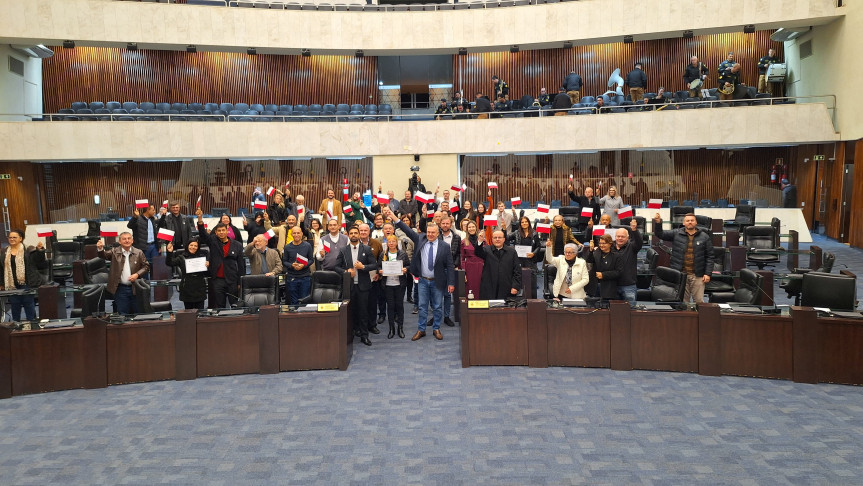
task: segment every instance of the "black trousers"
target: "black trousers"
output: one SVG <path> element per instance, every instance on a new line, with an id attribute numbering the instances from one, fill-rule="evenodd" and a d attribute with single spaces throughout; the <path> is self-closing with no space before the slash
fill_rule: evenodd
<path id="1" fill-rule="evenodd" d="M 378 316 L 387 316 L 387 309 L 388 309 L 386 296 L 384 288 L 385 288 L 385 277 L 383 277 L 377 282 L 379 289 L 377 297 L 377 302 Z"/>
<path id="2" fill-rule="evenodd" d="M 212 278 L 210 281 L 210 308 L 216 309 L 225 308 L 236 303 L 237 299 L 236 295 L 238 291 L 237 285 L 229 285 L 225 278 Z"/>
<path id="3" fill-rule="evenodd" d="M 407 280 L 406 289 L 406 294 L 412 298 L 413 294 L 413 291 L 414 283 L 412 274 L 410 272 L 406 273 Z"/>
<path id="4" fill-rule="evenodd" d="M 404 321 L 404 296 L 406 288 L 406 285 L 391 286 L 384 285 L 384 292 L 387 308 L 387 313 L 389 326 L 399 325 L 403 325 Z"/>
<path id="5" fill-rule="evenodd" d="M 368 311 L 369 305 L 369 296 L 370 292 L 361 290 L 358 285 L 354 284 L 351 287 L 351 304 L 353 307 L 353 315 L 354 319 L 353 326 L 354 330 L 358 332 L 361 337 L 368 337 L 369 315 Z"/>

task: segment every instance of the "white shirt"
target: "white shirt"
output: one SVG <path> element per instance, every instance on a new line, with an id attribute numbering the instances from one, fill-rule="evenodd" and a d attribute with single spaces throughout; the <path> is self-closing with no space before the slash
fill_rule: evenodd
<path id="1" fill-rule="evenodd" d="M 124 257 L 124 261 L 123 268 L 121 272 L 120 280 L 120 284 L 127 285 L 131 285 L 130 279 L 131 275 L 130 264 L 130 258 L 131 250 L 122 250 Z"/>
<path id="2" fill-rule="evenodd" d="M 429 245 L 434 249 L 432 251 L 435 258 L 437 254 L 437 244 L 438 240 L 437 239 L 433 241 L 429 241 L 422 247 L 421 252 L 421 268 L 422 276 L 426 278 L 434 278 L 434 270 L 429 270 L 428 267 L 429 262 L 427 260 L 428 255 L 429 251 Z"/>
<path id="3" fill-rule="evenodd" d="M 351 249 L 352 259 L 354 263 L 358 261 L 358 245 L 350 244 Z M 357 270 L 355 269 L 353 280 L 354 284 L 358 284 L 358 276 L 359 274 Z"/>
<path id="4" fill-rule="evenodd" d="M 329 218 L 336 218 L 339 216 L 334 213 L 333 204 L 334 206 L 334 200 L 329 200 L 328 198 L 327 209 L 327 210 L 329 214 Z"/>

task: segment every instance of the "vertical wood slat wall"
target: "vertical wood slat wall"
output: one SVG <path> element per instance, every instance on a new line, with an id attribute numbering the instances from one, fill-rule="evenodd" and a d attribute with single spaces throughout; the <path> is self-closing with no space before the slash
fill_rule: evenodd
<path id="1" fill-rule="evenodd" d="M 268 104 L 358 103 L 363 104 L 377 103 L 377 61 L 376 57 L 332 56 L 310 56 L 249 55 L 236 53 L 210 52 L 191 53 L 172 51 L 150 50 L 131 51 L 113 48 L 78 47 L 73 49 L 57 49 L 54 56 L 43 60 L 43 96 L 45 112 L 54 113 L 76 101 L 112 101 L 204 103 L 238 102 Z"/>
<path id="2" fill-rule="evenodd" d="M 626 44 L 622 42 L 598 45 L 576 46 L 570 49 L 529 50 L 518 52 L 471 53 L 465 56 L 453 56 L 454 89 L 464 91 L 466 97 L 472 100 L 476 91 L 491 95 L 492 84 L 491 77 L 496 74 L 510 85 L 510 99 L 518 99 L 527 94 L 536 97 L 543 86 L 553 97 L 566 75 L 574 68 L 584 81 L 582 96 L 603 94 L 606 90 L 609 78 L 615 68 L 620 68 L 623 79 L 637 62 L 642 62 L 648 79 L 648 92 L 654 92 L 661 86 L 670 91 L 689 89 L 684 86 L 683 72 L 692 55 L 697 55 L 710 71 L 706 88 L 716 87 L 718 66 L 732 50 L 735 54 L 735 60 L 742 65 L 741 80 L 748 85 L 757 86 L 758 77 L 757 62 L 771 47 L 775 49 L 779 58 L 784 61 L 783 44 L 769 40 L 772 30 L 749 34 L 733 33 L 697 36 L 690 39 L 676 38 L 642 41 Z M 628 87 L 624 87 L 624 95 L 628 94 Z"/>
<path id="3" fill-rule="evenodd" d="M 26 229 L 25 221 L 29 224 L 35 224 L 39 222 L 39 192 L 35 189 L 41 183 L 41 176 L 36 165 L 24 162 L 0 162 L 0 173 L 10 175 L 10 179 L 0 179 L 0 205 L 5 198 L 8 203 L 10 229 Z M 0 231 L 0 241 L 7 242 L 5 231 Z"/>

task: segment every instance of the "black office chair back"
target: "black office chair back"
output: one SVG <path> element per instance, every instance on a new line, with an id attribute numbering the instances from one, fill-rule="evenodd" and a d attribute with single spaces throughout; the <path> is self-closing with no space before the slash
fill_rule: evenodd
<path id="1" fill-rule="evenodd" d="M 696 227 L 710 235 L 712 235 L 712 218 L 708 216 L 704 215 L 696 215 Z"/>
<path id="2" fill-rule="evenodd" d="M 713 247 L 714 267 L 714 271 L 719 272 L 725 271 L 728 267 L 726 260 L 728 255 L 725 247 Z"/>
<path id="3" fill-rule="evenodd" d="M 641 216 L 635 216 L 634 218 L 636 221 L 637 229 L 641 232 L 644 244 L 648 244 L 649 240 L 646 229 L 646 219 Z M 623 227 L 629 228 L 633 217 L 620 218 L 620 225 Z"/>
<path id="4" fill-rule="evenodd" d="M 87 223 L 88 225 L 87 236 L 94 237 L 100 237 L 101 233 L 101 221 L 97 220 L 88 220 Z"/>
<path id="5" fill-rule="evenodd" d="M 72 276 L 71 264 L 75 261 L 82 259 L 83 255 L 83 248 L 82 244 L 78 242 L 58 241 L 52 245 L 52 265 L 69 265 L 68 268 L 54 269 L 54 276 L 61 280 Z"/>
<path id="6" fill-rule="evenodd" d="M 744 229 L 743 246 L 750 249 L 775 249 L 775 229 L 771 226 L 749 226 Z"/>
<path id="7" fill-rule="evenodd" d="M 580 214 L 581 209 L 576 206 L 563 206 L 558 209 L 560 215 L 564 216 L 564 218 L 569 217 L 573 217 L 577 219 Z"/>
<path id="8" fill-rule="evenodd" d="M 46 259 L 46 264 L 44 269 L 38 269 L 41 279 L 40 285 L 49 285 L 54 282 L 53 265 L 53 261 L 50 259 Z"/>
<path id="9" fill-rule="evenodd" d="M 825 307 L 838 310 L 851 310 L 856 308 L 856 278 L 844 275 L 820 272 L 810 272 L 803 275 L 801 305 L 811 307 Z"/>
<path id="10" fill-rule="evenodd" d="M 96 284 L 86 285 L 84 290 L 82 293 L 82 304 L 80 317 L 87 317 L 97 312 L 104 311 L 104 301 L 103 297 L 104 291 L 104 286 Z"/>
<path id="11" fill-rule="evenodd" d="M 755 206 L 745 205 L 738 205 L 735 209 L 735 217 L 734 219 L 735 223 L 742 226 L 747 225 L 751 225 L 755 224 Z"/>
<path id="12" fill-rule="evenodd" d="M 832 272 L 833 267 L 836 259 L 835 254 L 831 252 L 826 252 L 822 254 L 822 264 L 821 268 L 817 271 L 828 273 Z"/>
<path id="13" fill-rule="evenodd" d="M 682 302 L 683 298 L 685 283 L 684 275 L 680 271 L 667 267 L 660 266 L 656 268 L 654 284 L 651 289 L 651 301 Z"/>
<path id="14" fill-rule="evenodd" d="M 319 303 L 338 302 L 343 300 L 342 292 L 343 278 L 342 274 L 332 271 L 318 270 L 312 274 L 309 298 L 302 301 L 305 303 Z"/>
<path id="15" fill-rule="evenodd" d="M 547 299 L 558 297 L 554 295 L 553 288 L 557 272 L 557 268 L 552 265 L 547 264 L 543 266 L 544 274 L 544 283 L 543 287 L 544 291 L 544 298 Z"/>
<path id="16" fill-rule="evenodd" d="M 674 206 L 670 208 L 671 218 L 671 222 L 672 228 L 677 228 L 682 226 L 683 220 L 686 214 L 693 213 L 695 208 L 692 206 Z"/>
<path id="17" fill-rule="evenodd" d="M 758 301 L 762 292 L 761 287 L 763 277 L 751 270 L 744 268 L 739 271 L 740 283 L 734 295 L 734 302 L 750 304 L 756 304 Z"/>
<path id="18" fill-rule="evenodd" d="M 85 261 L 82 267 L 83 269 L 83 279 L 85 284 L 106 284 L 109 279 L 109 271 L 106 262 L 103 258 L 96 257 Z"/>
<path id="19" fill-rule="evenodd" d="M 139 313 L 147 313 L 169 311 L 173 309 L 170 301 L 165 301 L 151 302 L 151 287 L 149 281 L 140 278 L 133 281 L 134 291 Z"/>
<path id="20" fill-rule="evenodd" d="M 777 248 L 781 246 L 780 228 L 781 224 L 779 218 L 773 217 L 770 224 L 774 229 L 774 237 L 775 241 L 774 243 L 774 247 Z"/>
<path id="21" fill-rule="evenodd" d="M 241 277 L 241 298 L 244 302 L 246 306 L 257 307 L 265 305 L 272 305 L 276 303 L 278 292 L 278 280 L 276 276 L 256 275 L 246 275 Z"/>

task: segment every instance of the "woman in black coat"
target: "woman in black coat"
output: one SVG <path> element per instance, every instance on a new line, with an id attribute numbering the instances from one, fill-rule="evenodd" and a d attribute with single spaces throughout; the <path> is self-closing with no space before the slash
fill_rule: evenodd
<path id="1" fill-rule="evenodd" d="M 599 248 L 595 248 L 593 240 L 590 241 L 590 251 L 587 256 L 586 262 L 592 264 L 591 273 L 591 280 L 596 281 L 599 285 L 599 289 L 600 297 L 605 300 L 618 299 L 617 280 L 623 270 L 624 259 L 620 258 L 618 253 L 611 251 L 614 240 L 609 234 L 604 234 L 598 237 L 599 243 Z"/>
<path id="2" fill-rule="evenodd" d="M 255 236 L 266 233 L 266 230 L 264 226 L 264 221 L 263 212 L 259 211 L 254 214 L 254 221 L 248 221 L 244 217 L 244 227 L 247 232 L 247 244 L 251 244 L 253 241 Z"/>
<path id="3" fill-rule="evenodd" d="M 386 237 L 386 249 L 379 254 L 378 262 L 399 260 L 402 264 L 402 274 L 398 276 L 383 276 L 383 270 L 378 271 L 382 276 L 382 282 L 387 304 L 387 315 L 389 322 L 388 340 L 392 338 L 396 333 L 396 325 L 399 338 L 405 338 L 403 329 L 404 321 L 404 310 L 403 301 L 408 278 L 407 273 L 410 263 L 407 254 L 399 248 L 399 239 L 394 234 Z"/>
<path id="4" fill-rule="evenodd" d="M 25 291 L 39 287 L 42 281 L 40 270 L 44 270 L 47 265 L 44 248 L 41 241 L 34 247 L 25 247 L 23 243 L 25 234 L 23 230 L 13 229 L 8 234 L 9 247 L 0 250 L 0 290 L 15 291 L 13 290 Z M 33 321 L 36 317 L 35 308 L 35 297 L 31 294 L 9 296 L 13 321 L 20 321 L 22 307 L 24 309 L 27 320 Z"/>
<path id="5" fill-rule="evenodd" d="M 530 221 L 526 216 L 521 216 L 517 224 L 513 225 L 513 231 L 508 235 L 507 242 L 509 246 L 530 246 L 531 250 L 528 254 L 527 258 L 520 257 L 519 260 L 522 268 L 534 268 L 536 260 L 535 258 L 537 251 L 543 243 L 539 238 L 539 234 L 534 232 Z"/>
<path id="6" fill-rule="evenodd" d="M 181 281 L 179 287 L 179 294 L 180 300 L 184 303 L 185 309 L 204 309 L 204 303 L 207 297 L 207 280 L 208 272 L 187 273 L 185 262 L 188 259 L 203 257 L 208 257 L 207 253 L 202 250 L 199 251 L 199 244 L 197 239 L 193 238 L 182 252 L 174 254 L 173 250 L 173 246 L 170 242 L 166 248 L 166 263 L 170 266 L 179 268 L 181 276 Z M 209 260 L 205 263 L 209 268 Z"/>

